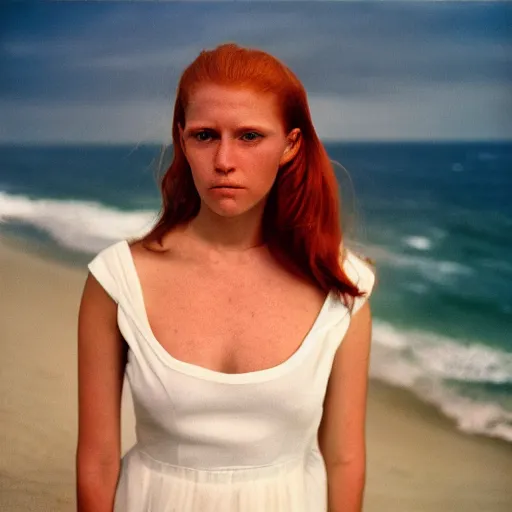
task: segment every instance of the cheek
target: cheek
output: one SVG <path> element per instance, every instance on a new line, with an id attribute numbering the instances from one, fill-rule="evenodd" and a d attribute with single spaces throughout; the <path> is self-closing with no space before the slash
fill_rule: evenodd
<path id="1" fill-rule="evenodd" d="M 254 151 L 250 156 L 248 166 L 256 172 L 256 174 L 262 177 L 266 182 L 269 178 L 273 178 L 277 173 L 282 153 L 278 150 L 273 149 L 271 150 L 265 149 Z"/>
<path id="2" fill-rule="evenodd" d="M 207 175 L 212 164 L 209 162 L 207 154 L 205 152 L 199 153 L 195 151 L 190 151 L 186 157 L 194 179 L 202 180 L 200 179 Z"/>

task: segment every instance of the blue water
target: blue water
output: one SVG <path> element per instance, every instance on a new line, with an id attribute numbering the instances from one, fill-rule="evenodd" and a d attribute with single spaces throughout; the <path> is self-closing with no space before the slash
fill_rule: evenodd
<path id="1" fill-rule="evenodd" d="M 378 271 L 378 285 L 371 300 L 375 319 L 370 376 L 408 389 L 437 406 L 455 421 L 461 430 L 512 440 L 512 200 L 512 143 L 327 144 L 330 157 L 344 167 L 334 164 L 343 201 L 343 223 L 351 244 L 375 259 Z M 88 146 L 42 147 L 0 146 L 0 232 L 17 234 L 61 252 L 73 251 L 80 265 L 109 243 L 148 231 L 158 211 L 160 202 L 156 179 L 160 150 L 157 146 Z"/>

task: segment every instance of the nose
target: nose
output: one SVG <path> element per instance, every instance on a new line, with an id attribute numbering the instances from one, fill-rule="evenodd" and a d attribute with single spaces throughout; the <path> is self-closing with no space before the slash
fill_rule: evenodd
<path id="1" fill-rule="evenodd" d="M 225 139 L 220 139 L 218 143 L 217 150 L 215 155 L 215 159 L 214 163 L 216 171 L 225 172 L 223 173 L 230 172 L 235 169 L 234 160 L 234 149 L 230 141 Z"/>

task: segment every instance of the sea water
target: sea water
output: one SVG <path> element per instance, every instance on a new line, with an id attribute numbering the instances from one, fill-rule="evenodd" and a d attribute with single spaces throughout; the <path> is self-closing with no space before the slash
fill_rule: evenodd
<path id="1" fill-rule="evenodd" d="M 512 143 L 398 143 L 325 144 L 338 178 L 346 236 L 355 247 L 375 260 L 379 280 L 373 296 L 374 334 L 370 372 L 372 377 L 406 388 L 438 407 L 464 431 L 512 440 Z M 67 255 L 84 264 L 98 251 L 117 240 L 142 234 L 151 227 L 161 207 L 157 181 L 161 147 L 157 146 L 17 146 L 0 146 L 0 233 L 14 234 L 47 246 L 59 256 Z"/>

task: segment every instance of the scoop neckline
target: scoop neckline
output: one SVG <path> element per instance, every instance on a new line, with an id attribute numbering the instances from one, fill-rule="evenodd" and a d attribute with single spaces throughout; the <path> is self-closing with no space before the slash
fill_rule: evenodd
<path id="1" fill-rule="evenodd" d="M 294 353 L 284 361 L 276 366 L 255 371 L 239 373 L 226 373 L 207 368 L 196 364 L 183 361 L 172 356 L 157 339 L 150 324 L 141 283 L 129 244 L 127 240 L 122 240 L 123 254 L 128 264 L 128 268 L 135 286 L 137 297 L 139 318 L 142 322 L 146 339 L 151 345 L 161 361 L 167 366 L 181 373 L 203 380 L 228 384 L 241 384 L 268 381 L 283 375 L 294 368 L 307 356 L 309 349 L 313 346 L 314 336 L 321 326 L 333 298 L 333 290 L 329 291 L 311 327 Z"/>

